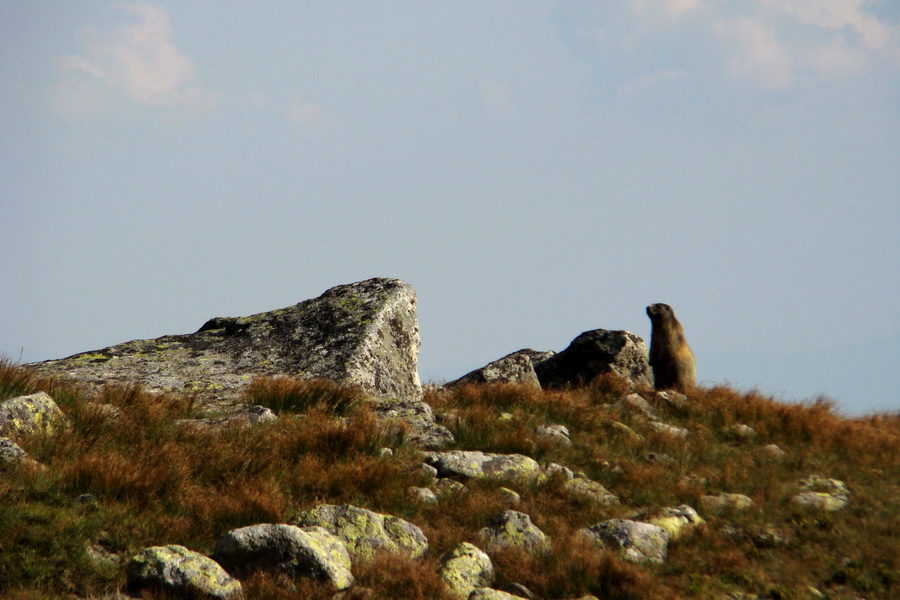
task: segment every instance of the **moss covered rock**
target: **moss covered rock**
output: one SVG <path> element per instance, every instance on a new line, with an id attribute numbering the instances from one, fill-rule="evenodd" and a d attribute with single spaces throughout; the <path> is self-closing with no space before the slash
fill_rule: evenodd
<path id="1" fill-rule="evenodd" d="M 657 525 L 622 519 L 611 519 L 580 530 L 581 534 L 589 540 L 601 547 L 612 550 L 624 559 L 634 562 L 647 562 L 662 563 L 666 561 L 668 544 L 670 536 L 667 530 Z"/>
<path id="2" fill-rule="evenodd" d="M 428 541 L 419 527 L 395 516 L 376 513 L 368 510 L 345 504 L 346 505 L 321 505 L 297 515 L 289 522 L 302 527 L 319 526 L 341 539 L 354 560 L 372 560 L 378 552 L 404 555 L 413 558 L 420 558 L 428 549 Z"/>
<path id="3" fill-rule="evenodd" d="M 533 524 L 529 515 L 508 509 L 496 516 L 488 526 L 480 530 L 476 536 L 476 540 L 481 548 L 490 553 L 509 547 L 517 547 L 532 552 L 547 552 L 550 547 L 550 539 L 538 527 Z"/>
<path id="4" fill-rule="evenodd" d="M 494 479 L 506 482 L 525 484 L 537 481 L 542 475 L 539 464 L 529 457 L 517 454 L 495 454 L 476 451 L 445 451 L 426 453 L 425 463 L 438 469 L 438 477 L 456 477 L 466 479 Z"/>
<path id="5" fill-rule="evenodd" d="M 130 559 L 126 567 L 128 589 L 134 593 L 145 589 L 158 590 L 174 597 L 235 600 L 243 597 L 241 584 L 227 573 L 222 567 L 210 558 L 179 545 L 148 547 Z"/>
<path id="6" fill-rule="evenodd" d="M 213 558 L 234 576 L 244 578 L 257 571 L 273 571 L 297 577 L 309 577 L 329 584 L 337 590 L 345 589 L 353 584 L 350 555 L 341 540 L 321 527 L 302 528 L 287 524 L 259 524 L 234 530 L 226 534 L 217 544 Z"/>
<path id="7" fill-rule="evenodd" d="M 463 542 L 443 555 L 440 560 L 439 574 L 446 586 L 450 596 L 462 599 L 467 598 L 476 588 L 489 587 L 495 576 L 493 566 L 490 559 L 486 553 L 468 542 Z"/>
<path id="8" fill-rule="evenodd" d="M 52 398 L 44 392 L 38 392 L 33 394 L 17 397 L 0 402 L 0 433 L 12 436 L 20 434 L 42 433 L 47 434 L 54 434 L 65 428 L 68 424 L 68 420 L 62 411 Z"/>

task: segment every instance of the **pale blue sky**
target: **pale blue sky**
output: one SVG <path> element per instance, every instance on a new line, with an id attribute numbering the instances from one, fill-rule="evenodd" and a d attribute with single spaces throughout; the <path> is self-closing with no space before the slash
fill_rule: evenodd
<path id="1" fill-rule="evenodd" d="M 56 358 L 133 339 L 195 331 L 208 317 L 251 314 L 296 303 L 336 285 L 382 275 L 407 280 L 418 290 L 422 348 L 419 367 L 423 380 L 447 381 L 521 347 L 561 350 L 580 332 L 593 328 L 628 329 L 650 340 L 645 305 L 662 301 L 674 306 L 698 359 L 698 378 L 798 401 L 826 393 L 847 414 L 900 409 L 896 382 L 900 353 L 900 3 L 889 0 L 629 0 L 614 2 L 71 2 L 2 0 L 0 6 L 0 353 L 24 362 Z"/>

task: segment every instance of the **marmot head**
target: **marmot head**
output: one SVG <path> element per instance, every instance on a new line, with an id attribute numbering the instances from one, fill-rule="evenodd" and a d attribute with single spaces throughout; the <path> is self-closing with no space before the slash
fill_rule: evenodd
<path id="1" fill-rule="evenodd" d="M 666 304 L 658 303 L 650 305 L 646 308 L 647 316 L 653 321 L 657 319 L 674 319 L 674 312 L 670 306 Z"/>

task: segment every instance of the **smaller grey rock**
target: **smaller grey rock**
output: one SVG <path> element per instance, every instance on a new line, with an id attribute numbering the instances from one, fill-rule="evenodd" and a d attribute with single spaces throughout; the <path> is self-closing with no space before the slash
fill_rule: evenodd
<path id="1" fill-rule="evenodd" d="M 669 540 L 669 533 L 663 528 L 653 524 L 621 519 L 612 519 L 580 530 L 581 534 L 599 546 L 616 551 L 623 559 L 634 562 L 643 562 L 664 563 L 667 557 L 667 548 Z"/>
<path id="2" fill-rule="evenodd" d="M 569 429 L 563 425 L 556 424 L 554 425 L 542 425 L 536 428 L 535 433 L 538 437 L 552 441 L 564 446 L 572 446 Z"/>
<path id="3" fill-rule="evenodd" d="M 550 547 L 550 540 L 540 529 L 533 524 L 529 515 L 508 509 L 496 516 L 488 526 L 480 530 L 476 535 L 476 539 L 479 544 L 486 552 L 491 553 L 507 547 L 517 547 L 533 553 L 546 552 Z"/>
<path id="4" fill-rule="evenodd" d="M 534 365 L 535 371 L 543 389 L 563 388 L 571 386 L 588 384 L 602 374 L 613 373 L 649 385 L 651 381 L 648 360 L 648 350 L 643 340 L 635 334 L 625 331 L 615 331 L 599 329 L 585 332 L 576 337 L 566 349 L 553 356 Z"/>
<path id="5" fill-rule="evenodd" d="M 456 477 L 478 479 L 494 479 L 509 483 L 519 483 L 526 484 L 536 481 L 540 476 L 541 472 L 539 464 L 529 457 L 517 454 L 494 454 L 475 451 L 447 451 L 426 453 L 425 462 L 436 468 L 440 477 Z"/>
<path id="6" fill-rule="evenodd" d="M 540 600 L 542 599 L 525 586 L 519 583 L 508 583 L 508 584 L 497 586 L 499 590 L 511 594 L 516 597 L 523 598 L 527 600 Z"/>
<path id="7" fill-rule="evenodd" d="M 227 573 L 222 567 L 210 558 L 179 545 L 148 547 L 129 560 L 126 569 L 129 590 L 136 592 L 146 589 L 157 589 L 178 597 L 233 600 L 243 597 L 241 584 Z"/>
<path id="8" fill-rule="evenodd" d="M 716 495 L 705 495 L 700 497 L 700 506 L 707 512 L 716 514 L 733 511 L 735 512 L 740 511 L 747 510 L 753 507 L 754 503 L 752 499 L 746 495 L 734 493 L 723 493 Z"/>
<path id="9" fill-rule="evenodd" d="M 428 505 L 437 504 L 439 500 L 435 492 L 428 488 L 416 487 L 408 487 L 407 494 L 414 503 L 424 505 Z"/>
<path id="10" fill-rule="evenodd" d="M 567 467 L 554 463 L 550 463 L 543 469 L 543 479 L 547 480 L 551 479 L 558 478 L 564 481 L 568 481 L 574 479 L 575 476 L 573 471 Z"/>
<path id="11" fill-rule="evenodd" d="M 534 365 L 554 355 L 554 352 L 541 352 L 529 349 L 524 349 L 507 355 L 480 368 L 470 372 L 446 385 L 450 387 L 465 384 L 505 383 L 520 384 L 540 388 L 540 383 L 534 369 Z"/>
<path id="12" fill-rule="evenodd" d="M 443 478 L 436 481 L 434 485 L 434 488 L 437 495 L 441 500 L 450 499 L 459 496 L 468 492 L 468 488 L 463 484 L 450 478 Z"/>
<path id="13" fill-rule="evenodd" d="M 377 419 L 387 428 L 388 432 L 396 435 L 402 432 L 405 441 L 417 448 L 424 450 L 435 450 L 447 447 L 455 443 L 455 439 L 450 430 L 436 422 L 433 410 L 425 401 L 406 399 L 378 398 L 373 400 L 368 404 L 373 410 Z"/>
<path id="14" fill-rule="evenodd" d="M 608 426 L 613 433 L 617 436 L 632 444 L 641 444 L 645 442 L 645 438 L 626 425 L 620 422 L 615 421 L 608 423 Z"/>
<path id="15" fill-rule="evenodd" d="M 647 462 L 657 464 L 671 465 L 676 463 L 675 459 L 667 454 L 663 453 L 649 452 L 644 455 L 644 458 Z"/>
<path id="16" fill-rule="evenodd" d="M 658 416 L 656 410 L 643 398 L 638 393 L 632 393 L 621 400 L 620 404 L 622 407 L 630 412 L 635 413 L 652 421 L 658 421 Z"/>
<path id="17" fill-rule="evenodd" d="M 787 453 L 781 448 L 775 444 L 769 444 L 760 448 L 760 453 L 761 453 L 771 458 L 780 460 L 787 457 Z"/>
<path id="18" fill-rule="evenodd" d="M 523 597 L 499 590 L 485 587 L 481 587 L 473 590 L 471 594 L 468 596 L 468 600 L 522 600 Z"/>
<path id="19" fill-rule="evenodd" d="M 393 458 L 393 450 L 390 448 L 386 447 L 379 449 L 379 455 L 380 457 L 388 459 Z"/>
<path id="20" fill-rule="evenodd" d="M 850 491 L 842 481 L 823 477 L 818 475 L 811 475 L 793 484 L 794 490 L 801 492 L 791 497 L 791 502 L 796 505 L 831 512 L 841 510 L 850 504 Z"/>
<path id="21" fill-rule="evenodd" d="M 673 390 L 656 391 L 656 397 L 672 407 L 678 409 L 685 409 L 690 403 L 687 396 Z"/>
<path id="22" fill-rule="evenodd" d="M 655 512 L 647 521 L 664 529 L 669 533 L 669 539 L 672 540 L 682 537 L 704 524 L 704 520 L 699 515 L 694 508 L 687 505 L 682 505 L 674 507 L 667 507 Z"/>
<path id="23" fill-rule="evenodd" d="M 21 463 L 26 458 L 27 453 L 13 441 L 4 437 L 0 437 L 0 468 L 17 465 Z"/>
<path id="24" fill-rule="evenodd" d="M 500 487 L 497 491 L 498 494 L 505 503 L 513 508 L 518 507 L 521 503 L 521 496 L 515 491 L 505 487 Z"/>
<path id="25" fill-rule="evenodd" d="M 38 392 L 33 394 L 17 397 L 0 402 L 0 434 L 9 435 L 30 434 L 34 433 L 53 434 L 57 433 L 68 426 L 68 420 L 63 412 L 50 396 L 44 392 Z"/>
<path id="26" fill-rule="evenodd" d="M 738 424 L 726 428 L 722 431 L 725 438 L 735 441 L 748 442 L 756 438 L 758 434 L 755 429 L 745 424 Z"/>
<path id="27" fill-rule="evenodd" d="M 467 599 L 476 588 L 488 587 L 493 583 L 495 575 L 490 558 L 486 553 L 468 542 L 463 542 L 443 555 L 440 559 L 439 574 L 451 596 L 461 599 Z"/>
<path id="28" fill-rule="evenodd" d="M 569 496 L 580 501 L 600 505 L 611 505 L 619 503 L 619 499 L 602 485 L 600 483 L 584 478 L 577 478 L 566 482 L 564 488 Z"/>
<path id="29" fill-rule="evenodd" d="M 661 422 L 652 422 L 648 425 L 657 432 L 677 438 L 687 438 L 690 434 L 690 430 Z"/>
<path id="30" fill-rule="evenodd" d="M 418 463 L 413 465 L 408 465 L 407 470 L 423 478 L 430 480 L 437 478 L 438 474 L 437 469 L 424 463 Z"/>
<path id="31" fill-rule="evenodd" d="M 229 415 L 223 417 L 204 419 L 182 419 L 177 421 L 178 425 L 200 429 L 222 429 L 230 427 L 236 427 L 243 428 L 258 425 L 277 422 L 279 418 L 271 409 L 258 405 L 245 407 Z"/>

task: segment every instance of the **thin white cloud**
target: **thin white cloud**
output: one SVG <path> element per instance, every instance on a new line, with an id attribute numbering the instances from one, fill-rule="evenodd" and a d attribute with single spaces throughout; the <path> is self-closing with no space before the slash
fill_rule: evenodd
<path id="1" fill-rule="evenodd" d="M 286 112 L 286 118 L 288 122 L 294 125 L 308 125 L 320 119 L 323 114 L 323 109 L 317 104 L 290 98 Z"/>
<path id="2" fill-rule="evenodd" d="M 79 53 L 63 57 L 60 63 L 66 78 L 87 75 L 113 89 L 121 91 L 133 102 L 146 106 L 205 108 L 210 107 L 211 99 L 201 89 L 195 71 L 194 62 L 175 46 L 170 18 L 164 8 L 151 4 L 114 4 L 114 9 L 128 20 L 105 31 L 90 30 L 88 43 Z"/>
<path id="3" fill-rule="evenodd" d="M 767 92 L 783 91 L 792 85 L 795 79 L 793 60 L 786 48 L 777 38 L 775 28 L 760 20 L 747 17 L 739 17 L 732 19 L 719 21 L 714 25 L 715 32 L 732 48 L 732 55 L 726 64 L 726 70 L 729 76 L 735 79 L 749 82 Z"/>

